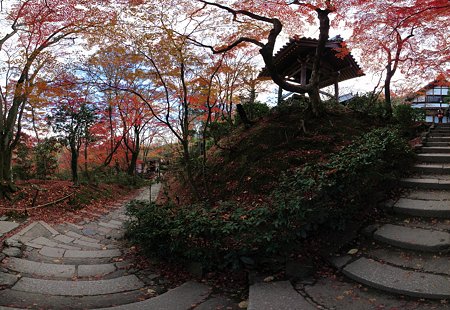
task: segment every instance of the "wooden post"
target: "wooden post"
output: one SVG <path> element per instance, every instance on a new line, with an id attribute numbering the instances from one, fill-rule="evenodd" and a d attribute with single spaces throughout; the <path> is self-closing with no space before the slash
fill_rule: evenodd
<path id="1" fill-rule="evenodd" d="M 280 106 L 282 102 L 283 93 L 283 89 L 279 86 L 278 91 L 278 98 L 277 105 Z"/>
<path id="2" fill-rule="evenodd" d="M 337 81 L 334 83 L 334 87 L 335 97 L 336 101 L 339 102 L 339 85 Z"/>

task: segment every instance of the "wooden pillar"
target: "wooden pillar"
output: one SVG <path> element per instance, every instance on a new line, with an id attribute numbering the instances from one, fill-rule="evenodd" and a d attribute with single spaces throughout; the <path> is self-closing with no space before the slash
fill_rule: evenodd
<path id="1" fill-rule="evenodd" d="M 277 105 L 280 106 L 282 102 L 283 96 L 283 89 L 279 86 L 278 90 L 278 94 Z"/>
<path id="2" fill-rule="evenodd" d="M 338 103 L 339 100 L 339 87 L 338 82 L 337 80 L 334 84 L 334 86 L 335 98 Z"/>
<path id="3" fill-rule="evenodd" d="M 307 71 L 306 65 L 304 61 L 302 64 L 302 66 L 300 74 L 300 84 L 302 85 L 306 85 L 307 83 L 306 79 L 307 79 L 306 75 Z"/>

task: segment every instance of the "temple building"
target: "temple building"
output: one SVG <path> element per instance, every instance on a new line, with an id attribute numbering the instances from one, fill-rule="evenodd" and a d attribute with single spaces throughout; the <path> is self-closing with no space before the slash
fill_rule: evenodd
<path id="1" fill-rule="evenodd" d="M 311 77 L 314 58 L 318 40 L 310 38 L 292 38 L 274 55 L 274 63 L 279 73 L 286 78 L 288 82 L 306 85 Z M 320 88 L 322 88 L 333 85 L 335 90 L 334 97 L 339 99 L 339 90 L 338 83 L 343 81 L 365 75 L 351 54 L 345 51 L 345 42 L 339 35 L 328 40 L 322 59 L 320 70 Z M 265 67 L 261 72 L 259 76 L 263 78 L 271 77 L 268 71 Z"/>
<path id="2" fill-rule="evenodd" d="M 443 111 L 444 115 L 443 122 L 447 123 L 450 122 L 449 112 L 450 90 L 450 82 L 442 78 L 438 78 L 424 87 L 417 91 L 414 95 L 410 96 L 407 100 L 413 108 L 417 108 L 425 110 L 426 118 L 426 122 L 437 122 L 437 114 L 439 109 Z"/>

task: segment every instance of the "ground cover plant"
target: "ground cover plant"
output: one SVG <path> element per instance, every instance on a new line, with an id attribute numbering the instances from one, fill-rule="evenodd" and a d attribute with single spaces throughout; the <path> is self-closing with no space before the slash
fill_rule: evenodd
<path id="1" fill-rule="evenodd" d="M 211 191 L 210 202 L 184 203 L 169 197 L 169 201 L 160 205 L 134 201 L 127 207 L 132 219 L 128 227 L 129 237 L 150 254 L 182 261 L 199 261 L 207 268 L 241 267 L 254 264 L 271 255 L 287 255 L 320 235 L 323 231 L 345 229 L 345 223 L 361 211 L 371 212 L 375 193 L 388 190 L 412 162 L 414 155 L 407 141 L 395 126 L 379 127 L 372 121 L 353 117 L 357 114 L 348 110 L 335 109 L 319 123 L 307 122 L 310 133 L 302 132 L 293 120 L 303 115 L 292 113 L 295 108 L 290 107 L 285 111 L 279 111 L 247 132 L 241 132 L 242 128 L 233 133 L 226 143 L 230 150 L 217 150 L 208 167 L 208 187 L 216 189 Z"/>

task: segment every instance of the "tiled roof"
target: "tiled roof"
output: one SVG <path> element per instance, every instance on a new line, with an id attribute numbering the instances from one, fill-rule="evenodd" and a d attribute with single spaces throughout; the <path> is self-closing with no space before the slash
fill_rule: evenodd
<path id="1" fill-rule="evenodd" d="M 274 63 L 278 70 L 283 75 L 289 75 L 300 68 L 300 64 L 297 59 L 307 59 L 309 55 L 310 60 L 307 64 L 307 66 L 312 67 L 312 60 L 318 43 L 317 39 L 302 37 L 304 38 L 292 38 L 274 55 Z M 334 72 L 339 71 L 338 82 L 350 79 L 364 75 L 361 68 L 351 54 L 349 53 L 342 58 L 335 56 L 339 53 L 338 49 L 342 47 L 341 43 L 345 42 L 340 37 L 329 39 L 326 45 L 326 49 L 323 56 L 323 66 Z M 260 77 L 269 77 L 270 75 L 266 67 L 259 74 Z M 324 87 L 334 84 L 328 80 L 325 85 L 321 84 L 320 87 Z"/>

